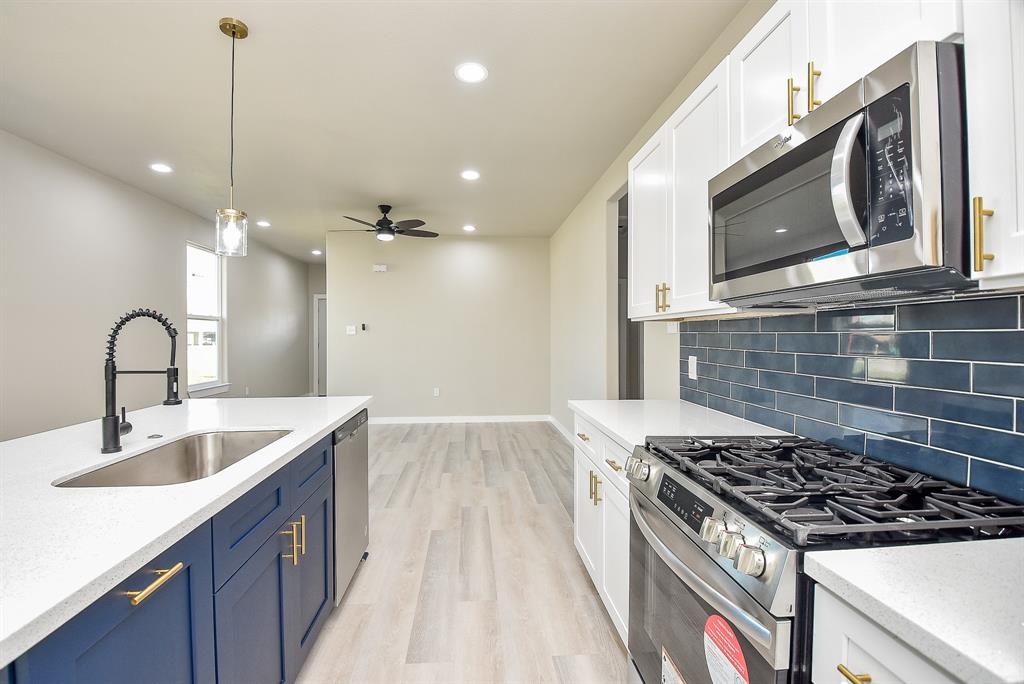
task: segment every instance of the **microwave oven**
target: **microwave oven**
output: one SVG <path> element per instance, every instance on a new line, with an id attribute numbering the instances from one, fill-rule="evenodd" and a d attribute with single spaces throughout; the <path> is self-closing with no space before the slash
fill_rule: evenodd
<path id="1" fill-rule="evenodd" d="M 793 126 L 710 180 L 709 199 L 711 298 L 738 306 L 759 307 L 837 304 L 974 288 L 976 284 L 970 279 L 963 62 L 962 47 L 950 42 L 917 42 L 797 121 Z"/>

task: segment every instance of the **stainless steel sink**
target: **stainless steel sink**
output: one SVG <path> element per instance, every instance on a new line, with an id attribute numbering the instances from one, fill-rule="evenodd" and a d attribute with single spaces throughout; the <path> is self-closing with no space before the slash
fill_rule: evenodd
<path id="1" fill-rule="evenodd" d="M 198 480 L 219 472 L 288 434 L 291 430 L 251 430 L 247 431 L 215 431 L 186 436 L 122 460 L 55 484 L 58 487 L 115 487 L 168 485 Z"/>

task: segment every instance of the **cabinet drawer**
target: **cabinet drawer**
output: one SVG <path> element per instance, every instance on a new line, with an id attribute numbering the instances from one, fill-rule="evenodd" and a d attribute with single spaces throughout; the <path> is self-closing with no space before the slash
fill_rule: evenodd
<path id="1" fill-rule="evenodd" d="M 287 519 L 295 506 L 291 497 L 292 487 L 290 483 L 291 464 L 281 469 L 256 486 L 213 518 L 213 552 L 215 589 L 219 589 L 275 532 Z"/>
<path id="2" fill-rule="evenodd" d="M 290 473 L 291 503 L 293 508 L 302 504 L 326 481 L 331 478 L 333 467 L 332 459 L 333 451 L 333 434 L 329 434 L 294 460 L 288 466 Z"/>
<path id="3" fill-rule="evenodd" d="M 574 440 L 575 444 L 585 451 L 589 455 L 592 460 L 596 460 L 601 452 L 600 443 L 602 436 L 600 432 L 590 423 L 577 415 L 575 418 Z"/>
<path id="4" fill-rule="evenodd" d="M 906 683 L 953 684 L 955 680 L 930 662 L 926 658 L 821 586 L 815 587 L 813 628 L 812 681 L 816 684 L 844 684 L 847 680 L 836 667 L 841 664 L 855 674 L 870 675 L 872 684 L 899 684 Z"/>

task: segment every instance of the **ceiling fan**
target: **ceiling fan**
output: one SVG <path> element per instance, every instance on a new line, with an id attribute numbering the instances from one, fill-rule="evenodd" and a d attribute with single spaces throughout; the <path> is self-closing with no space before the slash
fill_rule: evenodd
<path id="1" fill-rule="evenodd" d="M 383 241 L 391 241 L 398 235 L 411 237 L 432 238 L 438 237 L 439 233 L 418 229 L 426 223 L 419 219 L 408 219 L 394 222 L 387 216 L 393 208 L 389 205 L 382 204 L 377 206 L 383 216 L 375 224 L 356 218 L 344 216 L 348 220 L 368 226 L 371 229 L 334 229 L 329 232 L 374 232 L 377 239 Z"/>

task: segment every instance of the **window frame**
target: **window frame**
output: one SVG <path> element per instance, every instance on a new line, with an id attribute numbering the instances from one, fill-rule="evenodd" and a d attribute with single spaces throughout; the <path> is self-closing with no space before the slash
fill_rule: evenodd
<path id="1" fill-rule="evenodd" d="M 226 277 L 225 258 L 204 245 L 186 240 L 186 318 L 185 335 L 186 343 L 185 356 L 188 360 L 188 323 L 192 320 L 214 321 L 217 325 L 218 351 L 218 376 L 215 380 L 188 386 L 188 393 L 191 398 L 203 397 L 224 393 L 230 390 L 230 383 L 228 379 L 227 346 L 227 316 Z M 189 247 L 204 251 L 214 255 L 217 265 L 217 279 L 219 315 L 215 316 L 188 313 L 188 284 L 187 251 Z"/>

